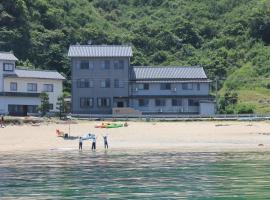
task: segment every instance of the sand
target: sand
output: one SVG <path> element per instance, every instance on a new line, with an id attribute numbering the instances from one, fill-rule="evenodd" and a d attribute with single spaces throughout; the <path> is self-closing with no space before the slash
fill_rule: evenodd
<path id="1" fill-rule="evenodd" d="M 98 129 L 93 127 L 99 122 L 80 122 L 77 124 L 70 124 L 70 130 L 71 136 L 75 138 L 83 135 L 87 133 L 95 133 L 97 136 L 97 151 L 104 151 L 103 142 L 103 135 L 108 135 L 109 145 L 110 150 L 126 150 L 130 149 L 137 150 L 171 150 L 204 152 L 205 151 L 217 152 L 222 151 L 270 151 L 270 123 L 266 121 L 264 122 L 174 122 L 129 122 L 129 126 L 120 128 L 110 129 Z M 65 139 L 57 137 L 55 131 L 59 129 L 65 132 L 69 132 L 69 126 L 65 124 L 42 124 L 39 126 L 24 125 L 20 126 L 8 126 L 4 128 L 0 128 L 0 152 L 15 152 L 30 151 L 49 150 L 78 150 L 78 139 Z M 83 150 L 88 151 L 91 147 L 91 141 L 85 141 L 83 145 Z"/>

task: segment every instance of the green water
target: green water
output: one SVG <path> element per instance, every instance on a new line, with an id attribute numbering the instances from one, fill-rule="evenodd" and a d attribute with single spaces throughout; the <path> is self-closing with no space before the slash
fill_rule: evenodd
<path id="1" fill-rule="evenodd" d="M 270 199 L 270 153 L 192 153 L 170 152 L 116 152 L 112 151 L 104 152 L 102 151 L 94 153 L 89 151 L 80 152 L 74 151 L 52 151 L 48 152 L 10 154 L 0 155 L 0 199 L 118 199 L 237 199 Z"/>

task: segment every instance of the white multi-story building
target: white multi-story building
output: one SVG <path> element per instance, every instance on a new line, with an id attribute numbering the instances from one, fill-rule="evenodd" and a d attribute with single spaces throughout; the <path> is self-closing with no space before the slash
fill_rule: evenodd
<path id="1" fill-rule="evenodd" d="M 17 115 L 26 115 L 30 113 L 38 113 L 38 107 L 41 103 L 40 98 L 40 93 L 45 92 L 49 95 L 50 111 L 54 112 L 57 111 L 57 99 L 62 93 L 62 85 L 64 78 L 61 74 L 56 71 L 43 71 L 39 70 L 17 69 L 15 63 L 18 59 L 10 52 L 0 52 L 0 113 L 4 114 Z"/>

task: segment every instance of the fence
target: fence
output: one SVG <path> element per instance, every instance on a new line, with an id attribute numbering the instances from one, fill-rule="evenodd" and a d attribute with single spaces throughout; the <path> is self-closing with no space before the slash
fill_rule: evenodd
<path id="1" fill-rule="evenodd" d="M 148 121 L 153 120 L 174 121 L 197 121 L 202 120 L 200 121 L 215 120 L 235 120 L 244 121 L 265 120 L 269 120 L 270 118 L 270 113 L 269 115 L 249 114 L 226 114 L 208 115 L 204 115 L 192 114 L 188 115 L 178 114 L 158 114 L 136 115 L 132 115 L 116 114 L 118 115 L 106 114 L 102 115 L 98 114 L 72 114 L 71 117 L 82 119 L 99 120 L 144 120 Z"/>

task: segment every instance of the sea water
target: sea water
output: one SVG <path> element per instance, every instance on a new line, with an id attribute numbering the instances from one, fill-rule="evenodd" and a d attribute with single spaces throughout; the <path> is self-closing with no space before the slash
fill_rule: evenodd
<path id="1" fill-rule="evenodd" d="M 92 152 L 88 149 L 81 152 L 69 150 L 70 151 L 56 151 L 34 152 L 11 154 L 0 154 L 0 199 L 103 199 L 205 199 L 270 199 L 270 152 L 248 153 L 208 153 L 183 152 L 133 151 L 102 151 Z"/>

